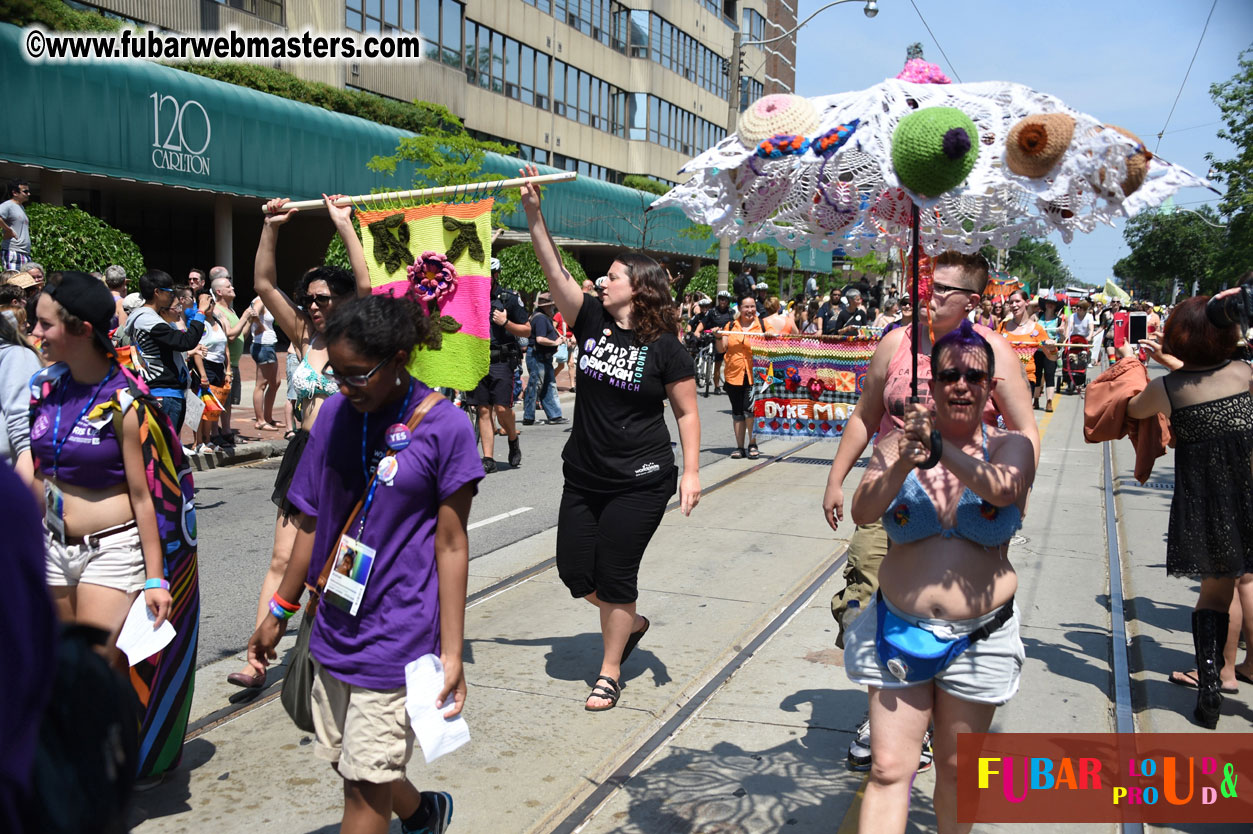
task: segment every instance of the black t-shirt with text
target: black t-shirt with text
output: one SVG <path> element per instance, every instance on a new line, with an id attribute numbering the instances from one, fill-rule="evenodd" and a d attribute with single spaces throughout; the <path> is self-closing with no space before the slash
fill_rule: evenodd
<path id="1" fill-rule="evenodd" d="M 619 328 L 596 297 L 585 296 L 572 328 L 579 345 L 578 374 L 579 395 L 571 436 L 563 452 L 565 477 L 575 486 L 593 491 L 615 492 L 656 483 L 674 474 L 674 455 L 664 416 L 667 384 L 695 376 L 694 363 L 674 333 L 666 333 L 648 345 L 635 344 L 633 331 Z"/>

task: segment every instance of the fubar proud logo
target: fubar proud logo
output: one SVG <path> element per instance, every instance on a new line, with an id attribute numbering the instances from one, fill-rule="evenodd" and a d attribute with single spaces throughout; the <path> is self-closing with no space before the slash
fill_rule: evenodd
<path id="1" fill-rule="evenodd" d="M 149 97 L 152 102 L 153 123 L 151 160 L 154 168 L 208 177 L 210 173 L 210 157 L 206 155 L 212 136 L 212 129 L 207 111 L 201 103 L 191 99 L 181 102 L 173 96 L 154 92 Z"/>

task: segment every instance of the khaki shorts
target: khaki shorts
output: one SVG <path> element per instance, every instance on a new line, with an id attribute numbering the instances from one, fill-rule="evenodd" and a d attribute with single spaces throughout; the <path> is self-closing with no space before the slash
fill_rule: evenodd
<path id="1" fill-rule="evenodd" d="M 412 754 L 415 737 L 405 709 L 407 687 L 385 690 L 375 690 L 349 684 L 337 679 L 315 661 L 316 674 L 312 690 L 313 718 L 316 739 L 315 756 L 337 765 L 338 773 L 346 780 L 383 784 L 404 778 L 406 766 Z"/>
<path id="2" fill-rule="evenodd" d="M 84 544 L 64 544 L 45 528 L 44 535 L 46 554 L 46 573 L 48 585 L 61 587 L 91 584 L 117 589 L 129 593 L 143 589 L 146 579 L 146 571 L 138 531 L 135 525 L 125 529 L 95 538 L 89 536 Z"/>
<path id="3" fill-rule="evenodd" d="M 845 588 L 832 597 L 831 606 L 832 614 L 838 625 L 836 645 L 844 649 L 846 611 L 850 602 L 856 600 L 863 612 L 878 589 L 878 576 L 880 565 L 888 550 L 888 539 L 881 520 L 876 520 L 869 524 L 857 526 L 848 546 L 848 559 L 844 570 Z"/>

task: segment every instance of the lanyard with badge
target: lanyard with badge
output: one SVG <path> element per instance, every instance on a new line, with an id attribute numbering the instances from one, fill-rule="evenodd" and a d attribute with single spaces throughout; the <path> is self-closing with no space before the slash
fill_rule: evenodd
<path id="1" fill-rule="evenodd" d="M 391 487 L 399 471 L 399 463 L 395 455 L 410 445 L 412 435 L 410 426 L 397 422 L 388 427 L 385 433 L 386 454 L 371 468 L 369 461 L 370 453 L 368 440 L 370 415 L 366 413 L 363 417 L 361 448 L 362 469 L 368 485 L 359 510 L 344 528 L 331 559 L 333 565 L 327 577 L 324 595 L 326 601 L 353 616 L 357 615 L 369 581 L 377 551 L 362 542 L 368 516 L 380 484 Z M 416 385 L 411 382 L 399 413 L 402 417 L 408 410 Z M 354 536 L 348 535 L 356 520 Z"/>
<path id="2" fill-rule="evenodd" d="M 113 377 L 115 370 L 111 369 L 94 390 L 64 436 L 60 437 L 60 428 L 67 384 L 63 379 L 52 432 L 53 456 L 51 473 L 53 480 L 58 477 L 60 453 L 79 423 L 91 410 L 104 387 Z M 45 503 L 45 525 L 60 541 L 65 542 L 64 501 L 62 489 L 52 480 L 44 479 Z"/>

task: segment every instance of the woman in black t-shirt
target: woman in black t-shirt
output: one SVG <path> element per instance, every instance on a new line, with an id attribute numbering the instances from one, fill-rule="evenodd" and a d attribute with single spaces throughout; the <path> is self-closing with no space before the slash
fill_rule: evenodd
<path id="1" fill-rule="evenodd" d="M 699 461 L 700 430 L 692 359 L 677 337 L 677 319 L 665 269 L 646 255 L 624 251 L 611 265 L 602 300 L 584 293 L 562 264 L 543 217 L 538 186 L 525 185 L 520 189 L 534 247 L 556 305 L 578 341 L 578 399 L 571 436 L 563 452 L 565 482 L 558 519 L 557 564 L 561 578 L 574 597 L 582 597 L 599 608 L 604 648 L 602 666 L 585 708 L 591 712 L 612 709 L 618 701 L 621 665 L 650 626 L 648 619 L 636 613 L 638 569 L 646 546 L 658 526 L 678 481 L 682 513 L 689 514 L 700 498 Z M 682 477 L 676 469 L 663 409 L 668 399 L 678 425 L 683 456 Z M 536 167 L 528 166 L 522 174 L 536 177 Z"/>

